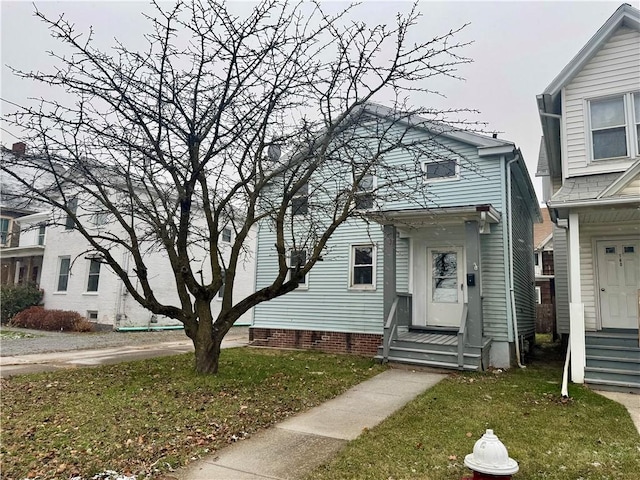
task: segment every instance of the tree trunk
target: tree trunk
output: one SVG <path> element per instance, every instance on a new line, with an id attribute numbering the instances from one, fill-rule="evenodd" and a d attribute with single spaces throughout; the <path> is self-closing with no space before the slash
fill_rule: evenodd
<path id="1" fill-rule="evenodd" d="M 193 340 L 195 351 L 195 368 L 197 373 L 202 374 L 216 374 L 218 370 L 222 338 L 213 335 L 213 320 L 211 311 L 210 302 L 205 300 L 196 300 L 195 308 L 198 315 L 198 326 L 196 334 Z"/>

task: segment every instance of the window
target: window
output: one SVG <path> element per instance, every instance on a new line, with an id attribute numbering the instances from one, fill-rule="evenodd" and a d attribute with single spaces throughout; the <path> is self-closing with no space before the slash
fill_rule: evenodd
<path id="1" fill-rule="evenodd" d="M 65 230 L 69 230 L 73 229 L 74 225 L 74 219 L 77 209 L 77 199 L 78 198 L 74 197 L 67 202 L 67 207 L 71 213 L 67 215 L 65 222 Z"/>
<path id="2" fill-rule="evenodd" d="M 87 288 L 87 292 L 97 292 L 98 288 L 100 272 L 100 268 L 101 264 L 99 259 L 92 258 L 90 260 L 88 277 Z"/>
<path id="3" fill-rule="evenodd" d="M 37 241 L 38 245 L 45 245 L 45 241 L 46 225 L 44 224 L 39 224 L 38 227 L 38 234 Z"/>
<path id="4" fill-rule="evenodd" d="M 68 280 L 70 275 L 70 257 L 59 257 L 59 268 L 57 288 L 57 292 L 63 292 L 67 291 L 68 284 Z"/>
<path id="5" fill-rule="evenodd" d="M 374 196 L 373 191 L 375 187 L 375 178 L 373 174 L 369 173 L 364 175 L 356 189 L 355 198 L 355 205 L 357 210 L 365 210 L 373 208 L 374 202 Z"/>
<path id="6" fill-rule="evenodd" d="M 292 215 L 304 215 L 308 213 L 308 185 L 306 182 L 296 193 L 291 202 Z"/>
<path id="7" fill-rule="evenodd" d="M 223 229 L 221 234 L 221 238 L 223 242 L 230 243 L 231 241 L 231 239 L 232 233 L 230 228 L 227 227 Z"/>
<path id="8" fill-rule="evenodd" d="M 537 304 L 541 304 L 542 302 L 541 287 L 540 286 L 536 286 L 535 289 L 536 298 L 536 302 Z"/>
<path id="9" fill-rule="evenodd" d="M 297 270 L 303 268 L 307 261 L 306 256 L 306 250 L 294 250 L 290 252 L 289 275 L 289 279 L 292 279 L 294 275 Z M 298 282 L 299 284 L 298 288 L 307 288 L 306 275 L 301 277 Z"/>
<path id="10" fill-rule="evenodd" d="M 0 245 L 5 246 L 8 244 L 10 227 L 11 221 L 9 218 L 1 218 L 0 221 Z"/>
<path id="11" fill-rule="evenodd" d="M 456 179 L 458 175 L 458 165 L 456 160 L 452 159 L 448 160 L 428 162 L 424 162 L 423 167 L 425 174 L 425 179 L 431 181 L 443 180 Z"/>
<path id="12" fill-rule="evenodd" d="M 371 245 L 356 245 L 352 246 L 351 257 L 351 275 L 350 288 L 357 289 L 375 289 L 375 246 Z"/>
<path id="13" fill-rule="evenodd" d="M 591 159 L 597 160 L 635 156 L 639 155 L 640 149 L 640 94 L 639 92 L 598 99 L 588 101 L 589 129 L 591 152 Z"/>
<path id="14" fill-rule="evenodd" d="M 87 319 L 92 322 L 98 322 L 98 311 L 87 311 Z"/>
<path id="15" fill-rule="evenodd" d="M 93 218 L 93 222 L 96 227 L 102 226 L 106 224 L 108 221 L 108 217 L 109 213 L 106 211 L 99 211 L 94 214 Z"/>
<path id="16" fill-rule="evenodd" d="M 222 270 L 222 283 L 218 291 L 217 296 L 218 298 L 222 299 L 224 295 L 225 283 L 226 271 L 224 270 Z"/>

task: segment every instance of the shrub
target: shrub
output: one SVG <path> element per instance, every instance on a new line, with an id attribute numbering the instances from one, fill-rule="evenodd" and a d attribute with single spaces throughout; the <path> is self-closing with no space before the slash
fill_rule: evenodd
<path id="1" fill-rule="evenodd" d="M 47 310 L 42 307 L 34 306 L 20 312 L 14 316 L 10 322 L 10 326 L 53 331 L 63 331 L 88 332 L 93 330 L 93 325 L 79 313 L 74 311 L 54 310 Z"/>
<path id="2" fill-rule="evenodd" d="M 11 320 L 12 317 L 19 312 L 29 307 L 41 304 L 43 296 L 43 291 L 39 289 L 33 284 L 20 284 L 18 285 L 4 285 L 0 287 L 0 322 L 4 324 Z"/>

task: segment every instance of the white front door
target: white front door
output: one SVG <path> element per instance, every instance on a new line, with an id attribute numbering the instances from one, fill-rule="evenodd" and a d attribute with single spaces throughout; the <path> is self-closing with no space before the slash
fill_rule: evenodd
<path id="1" fill-rule="evenodd" d="M 446 326 L 459 327 L 464 301 L 464 286 L 463 281 L 464 275 L 463 250 L 459 247 L 452 248 L 429 248 L 427 256 L 427 326 Z"/>
<path id="2" fill-rule="evenodd" d="M 640 287 L 640 257 L 639 250 L 640 242 L 635 240 L 597 241 L 598 280 L 601 320 L 602 328 L 638 328 L 638 291 Z"/>

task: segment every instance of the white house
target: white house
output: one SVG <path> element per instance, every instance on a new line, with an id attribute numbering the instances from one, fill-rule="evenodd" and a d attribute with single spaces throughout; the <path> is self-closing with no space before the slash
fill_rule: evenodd
<path id="1" fill-rule="evenodd" d="M 640 350 L 638 340 L 638 318 L 640 283 L 640 10 L 623 3 L 541 94 L 537 98 L 544 137 L 544 160 L 537 170 L 545 179 L 546 202 L 555 223 L 553 243 L 554 251 L 558 332 L 569 337 L 571 356 L 571 380 L 575 382 L 640 392 Z"/>

